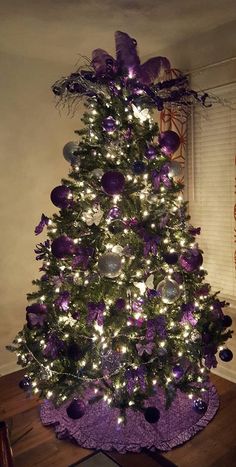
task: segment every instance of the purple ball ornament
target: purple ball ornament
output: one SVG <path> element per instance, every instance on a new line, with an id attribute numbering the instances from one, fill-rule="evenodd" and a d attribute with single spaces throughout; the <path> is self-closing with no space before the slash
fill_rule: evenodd
<path id="1" fill-rule="evenodd" d="M 54 205 L 59 208 L 64 209 L 70 206 L 72 201 L 72 197 L 71 190 L 65 185 L 61 185 L 54 188 L 51 193 L 51 200 Z"/>
<path id="2" fill-rule="evenodd" d="M 147 422 L 152 424 L 157 422 L 159 420 L 160 416 L 160 411 L 155 407 L 149 406 L 151 407 L 147 407 L 144 412 L 144 416 Z"/>
<path id="3" fill-rule="evenodd" d="M 65 235 L 62 235 L 54 240 L 52 243 L 51 248 L 52 253 L 56 258 L 61 259 L 67 256 L 72 256 L 75 251 L 75 245 L 73 239 Z"/>
<path id="4" fill-rule="evenodd" d="M 206 402 L 199 398 L 199 399 L 194 400 L 193 404 L 193 408 L 195 412 L 199 414 L 203 414 L 205 413 L 207 409 L 207 405 Z"/>
<path id="5" fill-rule="evenodd" d="M 169 155 L 175 152 L 176 152 L 180 145 L 180 139 L 177 133 L 171 130 L 166 130 L 168 131 L 161 132 L 158 139 L 161 150 L 164 154 Z"/>
<path id="6" fill-rule="evenodd" d="M 167 253 L 163 254 L 163 258 L 166 263 L 170 265 L 173 265 L 177 263 L 178 261 L 178 254 L 174 252 L 172 253 Z"/>
<path id="7" fill-rule="evenodd" d="M 232 324 L 232 318 L 228 315 L 224 315 L 222 319 L 223 328 L 224 327 L 226 328 L 231 326 Z"/>
<path id="8" fill-rule="evenodd" d="M 179 263 L 183 269 L 187 272 L 193 272 L 197 270 L 202 264 L 203 262 L 203 258 L 201 252 L 197 249 L 190 249 L 186 251 L 179 257 Z"/>
<path id="9" fill-rule="evenodd" d="M 156 155 L 157 155 L 158 151 L 157 147 L 153 146 L 154 145 L 150 145 L 146 148 L 145 152 L 145 156 L 148 160 L 152 160 L 155 159 Z"/>
<path id="10" fill-rule="evenodd" d="M 27 391 L 31 389 L 31 382 L 30 378 L 25 376 L 25 377 L 22 378 L 22 380 L 20 380 L 19 385 L 20 389 L 25 390 L 23 391 Z"/>
<path id="11" fill-rule="evenodd" d="M 110 116 L 106 118 L 102 121 L 102 126 L 103 130 L 107 132 L 108 133 L 112 133 L 116 130 L 117 126 L 117 124 L 115 120 L 112 116 Z"/>
<path id="12" fill-rule="evenodd" d="M 117 219 L 121 217 L 122 213 L 121 209 L 119 207 L 115 206 L 113 207 L 109 210 L 108 217 L 112 218 L 113 219 Z"/>
<path id="13" fill-rule="evenodd" d="M 177 380 L 182 378 L 184 374 L 184 370 L 182 366 L 179 364 L 178 364 L 174 366 L 172 370 L 172 373 L 175 379 L 177 379 Z"/>
<path id="14" fill-rule="evenodd" d="M 80 418 L 84 415 L 86 410 L 86 406 L 83 400 L 74 398 L 67 408 L 66 410 L 68 417 L 75 420 Z"/>
<path id="15" fill-rule="evenodd" d="M 105 193 L 111 196 L 120 194 L 124 190 L 125 182 L 125 178 L 123 174 L 121 172 L 117 171 L 108 171 L 102 176 L 101 183 L 103 189 Z"/>
<path id="16" fill-rule="evenodd" d="M 224 349 L 219 352 L 219 356 L 222 361 L 227 362 L 231 361 L 233 358 L 233 354 L 231 350 L 227 348 L 225 349 Z"/>
<path id="17" fill-rule="evenodd" d="M 67 352 L 68 357 L 70 360 L 77 361 L 81 359 L 83 354 L 82 353 L 81 349 L 77 343 L 73 342 L 68 345 Z"/>

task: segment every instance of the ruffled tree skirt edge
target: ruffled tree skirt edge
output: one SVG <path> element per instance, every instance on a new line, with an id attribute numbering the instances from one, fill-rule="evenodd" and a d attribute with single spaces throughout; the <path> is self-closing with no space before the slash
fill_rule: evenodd
<path id="1" fill-rule="evenodd" d="M 207 410 L 204 415 L 196 413 L 193 409 L 193 400 L 189 399 L 187 395 L 179 391 L 169 410 L 165 410 L 164 395 L 162 391 L 158 390 L 156 395 L 146 401 L 145 406 L 156 406 L 160 412 L 160 417 L 158 422 L 153 424 L 148 423 L 145 419 L 143 413 L 129 409 L 127 411 L 127 420 L 126 424 L 118 424 L 117 421 L 119 414 L 119 410 L 115 408 L 111 408 L 106 402 L 100 401 L 87 406 L 85 415 L 81 419 L 73 420 L 68 417 L 66 410 L 70 402 L 69 400 L 59 408 L 55 408 L 52 402 L 47 400 L 42 403 L 40 411 L 40 415 L 43 425 L 48 426 L 52 425 L 55 430 L 57 438 L 62 439 L 70 440 L 77 443 L 80 447 L 106 451 L 116 450 L 120 453 L 133 452 L 139 452 L 143 449 L 167 451 L 189 440 L 206 426 L 214 417 L 219 407 L 219 399 L 215 386 L 209 383 L 208 390 L 202 394 L 202 398 L 207 404 Z"/>

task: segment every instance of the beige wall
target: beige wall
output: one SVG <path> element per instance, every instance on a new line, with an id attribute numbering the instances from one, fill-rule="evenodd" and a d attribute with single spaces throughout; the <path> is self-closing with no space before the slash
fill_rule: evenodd
<path id="1" fill-rule="evenodd" d="M 111 10 L 112 2 L 103 0 L 104 11 L 96 10 L 98 3 L 92 1 L 86 2 L 44 0 L 36 2 L 14 0 L 3 5 L 2 40 L 0 47 L 1 72 L 0 76 L 1 112 L 0 125 L 1 165 L 0 180 L 1 226 L 1 274 L 0 373 L 6 373 L 15 369 L 15 356 L 4 350 L 5 345 L 10 342 L 24 322 L 26 301 L 26 293 L 31 290 L 31 280 L 37 277 L 39 264 L 35 262 L 33 250 L 37 240 L 33 232 L 42 212 L 49 214 L 54 211 L 49 198 L 51 190 L 67 174 L 68 165 L 62 158 L 62 148 L 66 142 L 74 138 L 73 132 L 80 124 L 78 115 L 72 119 L 64 112 L 60 115 L 54 104 L 54 100 L 50 90 L 50 84 L 62 75 L 71 72 L 80 52 L 89 55 L 89 51 L 99 46 L 114 50 L 112 32 L 118 29 L 125 30 L 138 39 L 143 59 L 155 54 L 168 54 L 174 66 L 188 70 L 236 55 L 236 14 L 233 0 L 221 0 L 216 3 L 212 0 L 196 2 L 192 0 L 167 2 L 115 2 Z M 200 86 L 207 86 L 207 80 L 203 81 Z M 199 3 L 197 18 L 195 10 Z M 201 15 L 203 5 L 205 14 Z M 155 3 L 157 10 L 152 10 Z"/>

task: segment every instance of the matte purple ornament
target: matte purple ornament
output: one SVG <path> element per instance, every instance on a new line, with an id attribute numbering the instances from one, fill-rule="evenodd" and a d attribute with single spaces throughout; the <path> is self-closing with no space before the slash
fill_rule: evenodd
<path id="1" fill-rule="evenodd" d="M 147 159 L 151 160 L 155 158 L 157 154 L 158 151 L 156 147 L 152 145 L 150 145 L 146 148 L 145 153 L 145 155 Z"/>
<path id="2" fill-rule="evenodd" d="M 164 255 L 163 253 L 163 258 L 166 263 L 170 265 L 173 265 L 177 263 L 178 261 L 178 254 L 176 253 L 165 253 Z"/>
<path id="3" fill-rule="evenodd" d="M 70 360 L 77 361 L 82 358 L 82 354 L 83 355 L 80 347 L 79 346 L 76 342 L 71 342 L 68 346 L 67 351 L 68 357 Z"/>
<path id="4" fill-rule="evenodd" d="M 83 400 L 74 398 L 76 399 L 73 399 L 69 406 L 68 406 L 66 410 L 68 417 L 69 417 L 75 420 L 80 418 L 84 415 L 86 410 L 86 406 Z"/>
<path id="5" fill-rule="evenodd" d="M 228 315 L 224 315 L 222 319 L 223 328 L 224 327 L 230 327 L 232 324 L 232 318 Z"/>
<path id="6" fill-rule="evenodd" d="M 140 161 L 135 161 L 132 166 L 132 170 L 134 174 L 139 175 L 143 174 L 145 172 L 146 168 L 146 166 L 144 162 Z"/>
<path id="7" fill-rule="evenodd" d="M 102 176 L 101 183 L 102 187 L 106 194 L 111 195 L 117 195 L 121 193 L 124 189 L 125 182 L 125 178 L 121 172 L 115 171 L 108 171 Z"/>
<path id="8" fill-rule="evenodd" d="M 160 411 L 155 407 L 147 407 L 145 410 L 144 415 L 147 422 L 151 423 L 155 423 L 159 420 L 160 416 Z"/>
<path id="9" fill-rule="evenodd" d="M 206 402 L 199 398 L 200 399 L 196 399 L 193 403 L 193 408 L 196 413 L 203 414 L 205 413 L 207 409 L 207 405 Z"/>
<path id="10" fill-rule="evenodd" d="M 106 118 L 102 121 L 102 126 L 103 130 L 107 132 L 108 133 L 112 133 L 116 130 L 117 126 L 115 119 L 111 116 L 110 116 Z"/>
<path id="11" fill-rule="evenodd" d="M 63 258 L 67 256 L 72 256 L 75 251 L 75 245 L 72 239 L 65 235 L 63 235 L 57 238 L 52 242 L 51 249 L 53 256 L 54 256 L 59 259 Z"/>
<path id="12" fill-rule="evenodd" d="M 226 348 L 227 349 L 224 349 L 219 352 L 219 356 L 222 361 L 227 362 L 231 361 L 233 358 L 233 354 L 231 350 Z"/>
<path id="13" fill-rule="evenodd" d="M 184 370 L 182 366 L 179 364 L 178 364 L 174 366 L 172 370 L 173 375 L 175 379 L 180 379 L 182 378 L 184 374 Z"/>
<path id="14" fill-rule="evenodd" d="M 161 148 L 161 150 L 164 154 L 169 155 L 175 152 L 176 152 L 180 145 L 180 139 L 177 133 L 171 130 L 166 130 L 168 131 L 161 132 L 158 139 L 159 139 L 159 144 Z"/>
<path id="15" fill-rule="evenodd" d="M 65 185 L 59 185 L 52 190 L 51 195 L 51 200 L 54 205 L 62 209 L 64 209 L 70 206 L 72 201 L 71 198 L 71 190 Z"/>
<path id="16" fill-rule="evenodd" d="M 200 251 L 196 249 L 190 249 L 186 251 L 179 257 L 179 263 L 183 269 L 187 272 L 193 272 L 197 270 L 202 264 L 203 263 L 203 259 L 202 255 Z"/>

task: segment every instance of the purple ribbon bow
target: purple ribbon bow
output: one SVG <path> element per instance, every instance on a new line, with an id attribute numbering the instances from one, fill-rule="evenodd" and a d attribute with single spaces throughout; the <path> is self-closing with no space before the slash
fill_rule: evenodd
<path id="1" fill-rule="evenodd" d="M 63 350 L 64 346 L 65 346 L 63 341 L 60 340 L 56 334 L 51 334 L 48 339 L 46 346 L 43 351 L 43 355 L 47 358 L 56 359 L 59 355 L 60 351 Z"/>
<path id="2" fill-rule="evenodd" d="M 43 231 L 44 227 L 48 225 L 49 219 L 48 217 L 43 214 L 41 215 L 41 219 L 39 223 L 35 228 L 34 233 L 35 231 L 35 235 L 38 235 Z"/>
<path id="3" fill-rule="evenodd" d="M 88 268 L 89 262 L 95 251 L 93 247 L 89 247 L 79 246 L 76 249 L 75 258 L 74 256 L 72 263 L 72 267 L 75 268 L 79 267 L 83 270 L 85 270 Z"/>
<path id="4" fill-rule="evenodd" d="M 116 52 L 116 60 L 104 50 L 100 49 L 95 49 L 92 54 L 92 66 L 94 67 L 96 76 L 99 77 L 105 76 L 110 77 L 117 75 L 125 76 L 131 79 L 136 78 L 143 84 L 151 84 L 159 75 L 162 68 L 170 71 L 170 61 L 165 57 L 155 57 L 150 59 L 141 65 L 137 50 L 137 42 L 127 34 L 118 30 L 115 34 Z"/>
<path id="5" fill-rule="evenodd" d="M 46 305 L 37 303 L 31 305 L 26 307 L 26 318 L 27 324 L 29 328 L 34 327 L 42 327 L 46 318 L 47 309 Z"/>
<path id="6" fill-rule="evenodd" d="M 104 313 L 105 308 L 105 304 L 102 300 L 101 302 L 89 302 L 87 306 L 88 310 L 88 314 L 87 319 L 88 324 L 92 324 L 96 319 L 98 325 L 101 326 L 103 325 L 104 321 L 103 313 Z"/>
<path id="7" fill-rule="evenodd" d="M 48 255 L 50 245 L 50 241 L 48 240 L 47 239 L 44 243 L 40 243 L 36 245 L 36 249 L 34 251 L 36 254 L 36 260 L 40 260 L 44 258 L 47 253 Z"/>
<path id="8" fill-rule="evenodd" d="M 195 310 L 195 305 L 192 303 L 186 303 L 188 304 L 183 304 L 181 308 L 183 313 L 181 321 L 181 324 L 189 323 L 193 326 L 195 326 L 197 324 L 197 320 L 194 316 L 193 314 Z"/>
<path id="9" fill-rule="evenodd" d="M 152 341 L 155 337 L 157 333 L 161 338 L 165 339 L 167 337 L 166 324 L 166 320 L 165 316 L 158 316 L 157 318 L 151 319 L 147 321 L 146 338 L 148 341 Z"/>
<path id="10" fill-rule="evenodd" d="M 155 256 L 157 255 L 158 249 L 158 245 L 160 242 L 161 237 L 157 235 L 158 236 L 153 236 L 147 233 L 145 233 L 143 237 L 144 239 L 144 247 L 143 251 L 144 257 L 147 257 L 149 254 L 150 253 Z"/>
<path id="11" fill-rule="evenodd" d="M 172 185 L 171 182 L 168 177 L 169 169 L 169 164 L 167 163 L 162 166 L 162 167 L 159 171 L 156 169 L 155 168 L 152 172 L 152 183 L 155 190 L 159 190 L 161 183 L 163 183 L 167 188 L 171 188 Z"/>
<path id="12" fill-rule="evenodd" d="M 60 310 L 62 311 L 66 311 L 69 309 L 70 293 L 68 291 L 64 291 L 60 293 L 58 297 L 55 301 L 54 304 L 59 307 Z"/>
<path id="13" fill-rule="evenodd" d="M 153 342 L 148 342 L 148 343 L 144 345 L 139 343 L 135 345 L 138 352 L 138 355 L 141 356 L 146 352 L 149 355 L 151 355 L 155 345 Z"/>
<path id="14" fill-rule="evenodd" d="M 144 366 L 140 366 L 139 368 L 135 369 L 127 369 L 125 373 L 125 376 L 127 380 L 127 390 L 130 395 L 134 390 L 135 386 L 138 384 L 143 392 L 146 388 L 145 376 L 146 374 L 146 370 Z"/>

